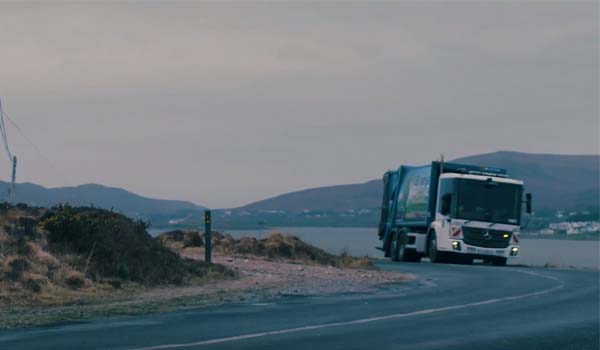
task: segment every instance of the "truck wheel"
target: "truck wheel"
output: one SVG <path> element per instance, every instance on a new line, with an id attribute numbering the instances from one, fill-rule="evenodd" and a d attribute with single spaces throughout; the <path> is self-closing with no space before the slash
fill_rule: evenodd
<path id="1" fill-rule="evenodd" d="M 437 240 L 435 232 L 430 235 L 428 243 L 428 254 L 431 262 L 434 263 L 438 263 L 442 262 L 442 253 L 439 252 L 437 248 Z"/>
<path id="2" fill-rule="evenodd" d="M 408 262 L 420 262 L 421 258 L 419 254 L 411 249 L 407 249 L 406 244 L 406 235 L 402 232 L 397 232 L 394 236 L 395 247 L 393 251 L 395 252 L 395 261 Z"/>
<path id="3" fill-rule="evenodd" d="M 392 236 L 391 234 L 392 238 L 392 239 L 387 238 L 384 244 L 384 255 L 386 258 L 390 258 L 391 256 L 391 240 L 392 242 L 393 237 L 393 233 Z"/>
<path id="4" fill-rule="evenodd" d="M 421 262 L 421 254 L 420 254 L 415 250 L 411 248 L 407 248 L 406 246 L 408 242 L 408 236 L 406 235 L 402 235 L 403 240 L 402 243 L 404 247 L 403 261 L 410 262 Z"/>
<path id="5" fill-rule="evenodd" d="M 506 266 L 507 262 L 507 258 L 494 258 L 492 261 L 492 265 L 497 266 Z"/>
<path id="6" fill-rule="evenodd" d="M 389 245 L 390 249 L 390 254 L 389 254 L 392 261 L 395 262 L 399 261 L 399 248 L 398 244 L 399 238 L 399 233 L 395 232 L 392 237 L 391 241 Z"/>
<path id="7" fill-rule="evenodd" d="M 408 258 L 408 253 L 406 247 L 405 239 L 405 235 L 403 233 L 399 233 L 397 239 L 398 261 L 404 261 L 402 262 L 408 261 L 407 256 Z"/>

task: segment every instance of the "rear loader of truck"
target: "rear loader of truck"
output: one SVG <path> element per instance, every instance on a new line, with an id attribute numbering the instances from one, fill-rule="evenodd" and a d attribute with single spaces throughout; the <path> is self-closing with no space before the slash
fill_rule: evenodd
<path id="1" fill-rule="evenodd" d="M 431 165 L 419 167 L 401 166 L 398 170 L 385 172 L 383 179 L 384 191 L 378 235 L 383 244 L 381 249 L 394 261 L 407 261 L 418 262 L 424 257 L 429 257 L 432 262 L 449 262 L 472 263 L 474 259 L 482 259 L 495 265 L 505 265 L 508 259 L 519 255 L 519 235 L 521 228 L 522 204 L 526 202 L 526 212 L 531 215 L 531 195 L 527 194 L 523 201 L 523 181 L 509 178 L 506 171 L 502 169 L 438 162 L 432 162 Z"/>

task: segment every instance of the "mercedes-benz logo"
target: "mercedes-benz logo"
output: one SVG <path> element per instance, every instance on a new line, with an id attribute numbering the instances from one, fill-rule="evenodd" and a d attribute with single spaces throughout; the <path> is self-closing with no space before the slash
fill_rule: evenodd
<path id="1" fill-rule="evenodd" d="M 484 231 L 483 238 L 487 240 L 491 240 L 493 236 L 492 235 L 489 231 L 486 231 L 485 233 Z"/>

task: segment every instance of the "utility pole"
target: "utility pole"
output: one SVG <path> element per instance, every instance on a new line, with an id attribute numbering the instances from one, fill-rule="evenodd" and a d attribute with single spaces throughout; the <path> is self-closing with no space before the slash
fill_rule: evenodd
<path id="1" fill-rule="evenodd" d="M 12 166 L 12 171 L 11 184 L 8 190 L 8 201 L 11 202 L 13 197 L 14 199 L 16 178 L 17 161 L 17 157 L 12 154 L 10 149 L 5 122 L 5 118 L 13 123 L 3 111 L 1 98 L 0 100 L 0 137 L 2 141 L 4 149 Z M 18 126 L 16 130 L 20 130 Z"/>
<path id="2" fill-rule="evenodd" d="M 13 156 L 12 163 L 12 173 L 11 182 L 10 197 L 13 198 L 14 198 L 15 194 L 16 173 L 17 165 L 17 157 L 15 156 Z"/>
<path id="3" fill-rule="evenodd" d="M 211 220 L 211 211 L 206 209 L 205 214 L 205 261 L 208 263 L 212 263 L 212 243 Z"/>

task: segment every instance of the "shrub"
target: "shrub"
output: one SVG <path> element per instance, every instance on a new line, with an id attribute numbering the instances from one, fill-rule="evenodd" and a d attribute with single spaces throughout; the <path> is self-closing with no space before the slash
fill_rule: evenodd
<path id="1" fill-rule="evenodd" d="M 101 278 L 109 278 L 114 277 L 133 281 L 144 284 L 160 284 L 181 283 L 186 279 L 188 272 L 187 264 L 176 254 L 151 237 L 146 231 L 147 224 L 140 221 L 136 222 L 120 214 L 96 208 L 74 208 L 66 206 L 53 209 L 40 224 L 47 231 L 50 248 L 56 252 L 73 254 L 82 257 L 80 264 L 85 265 L 88 256 L 91 256 L 87 270 L 87 274 Z M 77 266 L 82 271 L 85 266 Z"/>
<path id="2" fill-rule="evenodd" d="M 9 270 L 7 274 L 8 279 L 14 281 L 18 281 L 22 279 L 25 271 L 29 269 L 30 265 L 26 260 L 21 258 L 19 258 L 12 260 L 9 264 Z"/>
<path id="3" fill-rule="evenodd" d="M 204 243 L 199 233 L 195 232 L 191 232 L 184 244 L 184 247 L 203 247 Z"/>
<path id="4" fill-rule="evenodd" d="M 112 280 L 112 279 L 108 281 L 108 284 L 112 286 L 115 289 L 121 289 L 122 287 L 122 282 L 119 280 Z"/>
<path id="5" fill-rule="evenodd" d="M 193 247 L 204 247 L 204 242 L 202 238 L 198 232 L 177 230 L 165 234 L 161 235 L 157 237 L 160 242 L 171 249 L 176 250 Z"/>
<path id="6" fill-rule="evenodd" d="M 129 280 L 130 276 L 129 270 L 127 266 L 128 265 L 120 265 L 118 269 L 118 277 L 124 280 Z"/>
<path id="7" fill-rule="evenodd" d="M 42 291 L 43 285 L 47 284 L 47 281 L 43 279 L 39 279 L 29 278 L 23 282 L 23 286 L 28 289 L 34 292 L 35 293 L 39 293 Z"/>
<path id="8" fill-rule="evenodd" d="M 85 280 L 83 275 L 79 273 L 71 273 L 65 278 L 65 282 L 64 280 L 66 286 L 72 289 L 78 289 L 82 288 L 85 284 Z"/>

